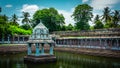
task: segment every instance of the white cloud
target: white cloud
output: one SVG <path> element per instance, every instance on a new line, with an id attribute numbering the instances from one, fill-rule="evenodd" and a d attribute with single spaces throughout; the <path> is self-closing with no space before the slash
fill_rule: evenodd
<path id="1" fill-rule="evenodd" d="M 97 14 L 101 16 L 102 14 L 103 9 L 106 7 L 113 8 L 116 3 L 120 2 L 120 0 L 91 0 L 90 6 L 94 7 L 93 8 L 93 13 L 94 17 L 91 19 L 93 20 Z M 91 25 L 94 25 L 93 21 L 88 23 Z"/>
<path id="2" fill-rule="evenodd" d="M 58 10 L 58 11 L 61 15 L 62 13 L 65 18 L 65 23 L 66 25 L 70 24 L 74 25 L 75 22 L 71 16 L 72 15 L 72 11 L 74 9 L 71 9 L 71 11 L 67 12 L 69 11 L 62 10 Z"/>
<path id="3" fill-rule="evenodd" d="M 39 11 L 39 6 L 35 5 L 32 5 L 24 4 L 20 10 L 19 9 L 20 13 L 19 16 L 22 16 L 22 12 L 28 12 L 30 15 L 31 20 L 33 15 L 38 9 Z M 19 18 L 18 24 L 19 23 L 21 26 L 22 24 L 21 22 L 23 18 Z"/>
<path id="4" fill-rule="evenodd" d="M 108 7 L 112 8 L 114 4 L 118 3 L 120 1 L 118 0 L 91 0 L 91 1 L 90 5 L 96 10 L 103 10 L 103 8 Z"/>
<path id="5" fill-rule="evenodd" d="M 40 8 L 36 5 L 32 5 L 24 4 L 21 10 L 21 12 L 29 12 L 31 16 Z"/>
<path id="6" fill-rule="evenodd" d="M 35 13 L 38 9 L 42 9 L 47 7 L 39 7 L 36 5 L 32 5 L 24 4 L 21 10 L 19 11 L 22 12 L 29 12 L 31 16 Z M 66 25 L 70 24 L 70 23 L 74 25 L 75 22 L 74 21 L 72 17 L 71 18 L 72 13 L 74 10 L 74 8 L 72 8 L 71 11 L 59 10 L 58 11 L 61 15 L 62 13 L 65 18 L 65 23 Z M 21 15 L 21 14 L 20 13 L 20 15 Z M 32 18 L 33 17 L 31 17 L 31 18 Z"/>
<path id="7" fill-rule="evenodd" d="M 7 5 L 5 5 L 5 7 L 10 8 L 13 6 L 9 4 Z"/>
<path id="8" fill-rule="evenodd" d="M 90 0 L 82 0 L 82 3 L 88 2 Z"/>

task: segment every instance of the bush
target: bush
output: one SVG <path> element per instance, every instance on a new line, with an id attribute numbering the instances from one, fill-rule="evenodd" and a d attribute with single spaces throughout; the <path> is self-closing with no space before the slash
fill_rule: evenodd
<path id="1" fill-rule="evenodd" d="M 32 32 L 32 30 L 26 30 L 21 28 L 17 26 L 10 25 L 9 30 L 11 31 L 12 35 L 16 34 L 21 35 L 30 35 Z"/>

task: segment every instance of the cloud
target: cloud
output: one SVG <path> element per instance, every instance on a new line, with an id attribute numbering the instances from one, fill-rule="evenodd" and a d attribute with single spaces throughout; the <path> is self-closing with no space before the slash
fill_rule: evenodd
<path id="1" fill-rule="evenodd" d="M 19 11 L 22 12 L 29 12 L 31 16 L 33 16 L 33 15 L 37 10 L 42 9 L 47 7 L 40 7 L 36 5 L 31 5 L 25 4 L 21 7 L 23 8 Z M 71 11 L 62 10 L 58 10 L 58 11 L 61 15 L 62 13 L 65 18 L 65 24 L 67 25 L 71 23 L 72 24 L 74 24 L 75 23 L 72 17 L 71 16 L 74 9 L 73 7 L 71 10 Z M 32 18 L 33 17 L 31 17 L 31 18 Z"/>
<path id="2" fill-rule="evenodd" d="M 90 0 L 82 0 L 82 3 L 88 2 Z"/>
<path id="3" fill-rule="evenodd" d="M 73 9 L 72 7 L 71 11 L 62 10 L 58 10 L 58 11 L 61 15 L 62 13 L 65 18 L 65 23 L 66 25 L 70 24 L 74 25 L 75 22 L 71 16 L 72 14 Z"/>
<path id="4" fill-rule="evenodd" d="M 9 4 L 7 5 L 5 5 L 5 7 L 10 8 L 13 6 Z"/>
<path id="5" fill-rule="evenodd" d="M 32 19 L 33 14 L 38 10 L 39 10 L 39 6 L 37 5 L 32 5 L 24 4 L 20 10 L 19 9 L 19 13 L 20 11 L 19 16 L 22 16 L 22 12 L 28 12 L 30 15 L 30 17 L 28 17 Z M 21 26 L 22 24 L 21 22 L 23 18 L 19 18 L 19 21 L 18 21 Z"/>
<path id="6" fill-rule="evenodd" d="M 96 10 L 102 10 L 106 7 L 108 7 L 112 8 L 114 5 L 115 4 L 119 2 L 119 0 L 91 0 L 91 1 L 90 5 Z"/>
<path id="7" fill-rule="evenodd" d="M 101 16 L 102 15 L 102 11 L 103 11 L 105 7 L 113 8 L 115 4 L 118 4 L 116 3 L 120 2 L 120 0 L 89 0 L 92 1 L 88 4 L 92 7 L 93 7 L 93 13 L 94 17 L 91 19 L 93 20 L 97 14 Z M 94 25 L 93 21 L 88 23 L 91 25 Z"/>
<path id="8" fill-rule="evenodd" d="M 32 5 L 24 4 L 21 10 L 21 12 L 29 12 L 31 16 L 40 8 L 36 5 Z"/>

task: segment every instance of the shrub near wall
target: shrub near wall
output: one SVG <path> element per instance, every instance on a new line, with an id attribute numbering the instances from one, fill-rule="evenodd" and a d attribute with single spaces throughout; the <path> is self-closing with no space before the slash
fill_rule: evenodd
<path id="1" fill-rule="evenodd" d="M 13 26 L 11 25 L 9 29 L 11 30 L 11 34 L 14 35 L 14 34 L 25 35 L 30 35 L 32 32 L 32 30 L 26 30 L 21 28 L 17 26 Z"/>

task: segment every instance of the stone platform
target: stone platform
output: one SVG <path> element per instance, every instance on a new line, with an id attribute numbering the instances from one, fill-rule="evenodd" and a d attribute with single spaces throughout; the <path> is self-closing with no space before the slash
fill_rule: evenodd
<path id="1" fill-rule="evenodd" d="M 28 55 L 24 57 L 24 62 L 28 62 L 39 63 L 45 63 L 52 62 L 56 62 L 56 57 L 53 55 L 46 54 L 44 55 L 37 56 L 33 55 Z"/>

